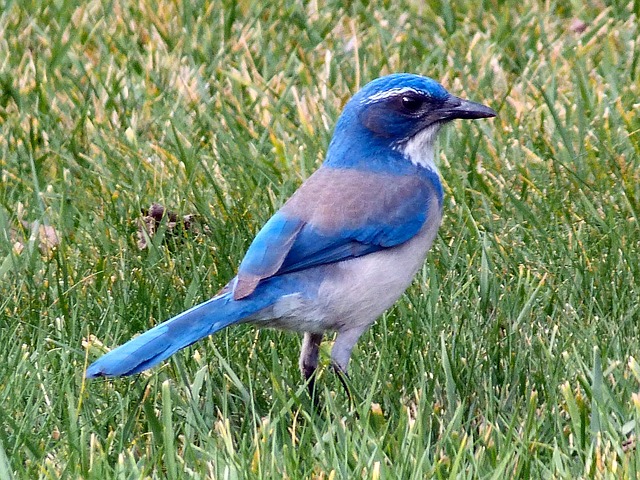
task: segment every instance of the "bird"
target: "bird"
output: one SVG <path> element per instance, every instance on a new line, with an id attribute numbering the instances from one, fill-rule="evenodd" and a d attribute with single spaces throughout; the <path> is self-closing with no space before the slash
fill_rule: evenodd
<path id="1" fill-rule="evenodd" d="M 352 350 L 360 337 L 406 290 L 423 264 L 440 226 L 443 214 L 443 188 L 435 160 L 435 142 L 441 127 L 455 119 L 479 119 L 497 116 L 493 108 L 452 95 L 438 82 L 428 77 L 409 73 L 395 73 L 374 79 L 358 91 L 346 104 L 337 122 L 323 162 L 257 233 L 239 266 L 236 275 L 214 297 L 183 312 L 110 351 L 90 365 L 84 374 L 87 378 L 129 376 L 153 367 L 184 348 L 231 325 L 244 323 L 302 333 L 299 367 L 312 397 L 319 363 L 319 348 L 326 333 L 336 334 L 329 360 L 344 385 Z"/>

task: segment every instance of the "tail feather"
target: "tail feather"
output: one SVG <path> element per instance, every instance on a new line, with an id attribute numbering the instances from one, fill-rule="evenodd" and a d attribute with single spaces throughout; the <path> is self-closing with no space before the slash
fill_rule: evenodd
<path id="1" fill-rule="evenodd" d="M 90 365 L 85 374 L 86 378 L 122 376 L 135 374 L 152 367 L 166 359 L 181 349 L 232 324 L 237 323 L 265 306 L 253 301 L 234 301 L 230 294 L 226 293 L 194 307 L 155 327 L 106 354 Z"/>

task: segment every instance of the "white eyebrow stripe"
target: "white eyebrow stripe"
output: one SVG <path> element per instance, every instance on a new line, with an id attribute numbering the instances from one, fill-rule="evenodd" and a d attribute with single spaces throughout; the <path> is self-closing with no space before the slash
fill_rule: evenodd
<path id="1" fill-rule="evenodd" d="M 387 98 L 401 95 L 409 92 L 414 93 L 418 95 L 425 95 L 425 93 L 412 87 L 398 87 L 382 91 L 364 99 L 361 103 L 366 104 L 373 103 Z"/>

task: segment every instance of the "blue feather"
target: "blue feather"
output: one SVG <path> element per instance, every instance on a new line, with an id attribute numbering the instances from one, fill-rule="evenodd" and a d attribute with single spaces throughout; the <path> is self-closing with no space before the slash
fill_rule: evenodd
<path id="1" fill-rule="evenodd" d="M 262 279 L 350 259 L 402 244 L 417 234 L 424 224 L 430 212 L 432 198 L 437 199 L 438 209 L 443 195 L 439 179 L 435 172 L 414 166 L 413 175 L 390 175 L 379 172 L 362 172 L 352 169 L 348 171 L 323 166 L 305 184 L 284 207 L 271 218 L 255 238 L 239 268 L 236 292 L 238 298 L 249 296 Z M 332 212 L 328 217 L 323 212 Z"/>
<path id="2" fill-rule="evenodd" d="M 131 375 L 152 367 L 169 357 L 179 350 L 232 324 L 238 323 L 273 303 L 282 293 L 278 287 L 266 282 L 261 286 L 261 294 L 243 301 L 234 301 L 229 293 L 217 296 L 182 313 L 142 334 L 108 353 L 89 366 L 86 373 L 87 379 L 103 376 L 118 376 Z"/>
<path id="3" fill-rule="evenodd" d="M 239 267 L 239 275 L 251 275 L 263 278 L 270 277 L 278 272 L 304 223 L 299 218 L 288 217 L 277 211 L 256 235 Z"/>

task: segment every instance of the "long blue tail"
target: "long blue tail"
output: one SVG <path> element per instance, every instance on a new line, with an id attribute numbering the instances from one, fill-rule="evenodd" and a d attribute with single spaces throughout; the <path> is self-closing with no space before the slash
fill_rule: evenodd
<path id="1" fill-rule="evenodd" d="M 261 302 L 260 297 L 238 301 L 232 299 L 231 294 L 227 293 L 213 298 L 182 313 L 142 334 L 103 356 L 89 366 L 85 375 L 87 379 L 103 376 L 123 376 L 135 374 L 152 367 L 189 345 L 230 325 L 241 321 L 269 304 L 268 299 L 263 297 Z"/>

